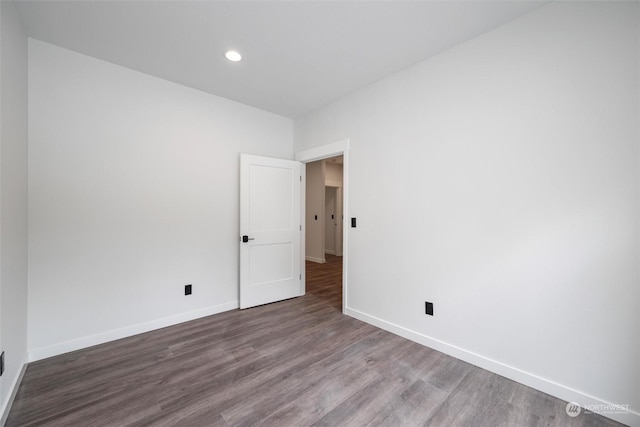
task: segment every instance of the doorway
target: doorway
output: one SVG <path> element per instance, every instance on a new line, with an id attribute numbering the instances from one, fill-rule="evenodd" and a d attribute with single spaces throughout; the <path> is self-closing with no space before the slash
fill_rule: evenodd
<path id="1" fill-rule="evenodd" d="M 305 279 L 307 286 L 306 291 L 327 299 L 330 304 L 345 313 L 348 308 L 348 235 L 346 226 L 349 215 L 348 195 L 349 183 L 349 139 L 339 141 L 296 153 L 295 159 L 305 164 L 307 181 L 303 187 L 305 191 L 304 202 L 305 211 L 303 219 L 305 231 L 303 235 L 305 242 L 302 246 L 305 252 Z M 325 221 L 321 219 L 325 211 L 324 199 L 327 183 L 329 187 L 338 187 L 339 194 L 336 199 L 340 201 L 341 215 L 337 217 L 341 236 L 340 240 L 342 244 L 339 250 L 342 256 L 327 254 L 324 247 L 324 237 Z M 327 182 L 327 163 L 336 164 L 341 164 L 340 177 L 341 182 L 336 182 L 335 166 L 329 166 L 330 172 Z M 306 241 L 310 233 L 315 233 L 315 238 L 322 241 L 323 245 L 309 245 Z M 320 174 L 309 174 L 309 170 L 321 168 L 324 164 L 324 177 Z M 315 198 L 313 191 L 309 192 L 309 180 L 315 180 Z M 317 285 L 316 289 L 312 288 Z"/>
<path id="2" fill-rule="evenodd" d="M 305 256 L 306 292 L 314 295 L 339 310 L 343 312 L 343 219 L 344 156 L 340 155 L 307 163 L 306 167 L 305 236 Z"/>

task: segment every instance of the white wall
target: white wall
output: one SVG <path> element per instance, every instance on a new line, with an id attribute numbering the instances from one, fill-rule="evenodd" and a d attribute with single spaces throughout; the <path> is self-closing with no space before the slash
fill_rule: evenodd
<path id="1" fill-rule="evenodd" d="M 1 1 L 0 6 L 0 147 L 0 351 L 5 351 L 5 371 L 0 380 L 0 417 L 4 417 L 10 399 L 15 390 L 27 356 L 27 39 L 21 26 L 16 9 L 11 2 Z"/>
<path id="2" fill-rule="evenodd" d="M 371 86 L 295 122 L 296 151 L 350 138 L 350 214 L 358 217 L 358 229 L 349 229 L 348 313 L 553 394 L 585 404 L 608 402 L 631 406 L 636 414 L 608 415 L 638 425 L 640 408 L 639 167 L 638 2 L 558 2 L 544 7 Z M 425 300 L 434 302 L 434 318 L 424 315 Z"/>
<path id="3" fill-rule="evenodd" d="M 325 195 L 325 172 L 324 161 L 317 161 L 306 164 L 305 221 L 305 251 L 306 259 L 312 261 L 321 263 L 325 263 L 324 244 L 324 219 L 325 209 L 324 205 Z"/>
<path id="4" fill-rule="evenodd" d="M 239 152 L 291 159 L 293 154 L 293 125 L 291 120 L 30 39 L 29 44 L 29 167 L 29 346 L 31 359 L 35 359 L 237 307 L 238 303 L 239 193 Z M 193 284 L 193 296 L 184 296 L 184 284 Z"/>

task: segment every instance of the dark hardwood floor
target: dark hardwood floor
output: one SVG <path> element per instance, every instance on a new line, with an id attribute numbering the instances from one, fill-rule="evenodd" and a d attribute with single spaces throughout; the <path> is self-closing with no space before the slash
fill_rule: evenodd
<path id="1" fill-rule="evenodd" d="M 7 426 L 274 426 L 522 426 L 612 426 L 619 425 L 600 416 L 582 414 L 575 418 L 567 417 L 565 402 L 341 314 L 341 284 L 334 280 L 340 279 L 341 259 L 333 257 L 324 265 L 307 265 L 308 293 L 303 297 L 242 311 L 235 310 L 36 362 L 29 365 L 8 418 Z"/>
<path id="2" fill-rule="evenodd" d="M 322 264 L 306 261 L 306 292 L 317 296 L 340 311 L 342 311 L 342 278 L 343 258 L 326 254 L 326 263 Z"/>

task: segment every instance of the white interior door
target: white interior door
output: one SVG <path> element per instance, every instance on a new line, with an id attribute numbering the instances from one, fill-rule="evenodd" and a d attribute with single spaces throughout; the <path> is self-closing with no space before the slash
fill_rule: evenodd
<path id="1" fill-rule="evenodd" d="M 304 291 L 301 270 L 301 163 L 294 161 L 241 154 L 240 204 L 240 308 L 247 308 L 303 295 Z"/>

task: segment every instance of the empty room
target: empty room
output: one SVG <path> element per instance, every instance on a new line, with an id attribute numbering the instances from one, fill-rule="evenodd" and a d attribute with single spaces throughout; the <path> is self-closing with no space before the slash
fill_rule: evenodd
<path id="1" fill-rule="evenodd" d="M 0 409 L 1 426 L 622 426 L 640 427 L 640 3 L 636 1 L 133 1 L 1 1 L 0 8 Z"/>

